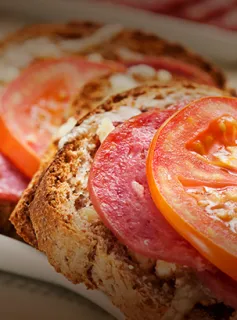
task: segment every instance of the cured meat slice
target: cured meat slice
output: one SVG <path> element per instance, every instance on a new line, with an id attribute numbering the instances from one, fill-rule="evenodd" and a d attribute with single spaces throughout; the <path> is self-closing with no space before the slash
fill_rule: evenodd
<path id="1" fill-rule="evenodd" d="M 155 109 L 151 111 L 137 116 L 123 123 L 110 133 L 97 152 L 95 159 L 90 172 L 89 183 L 90 196 L 93 204 L 96 210 L 107 227 L 115 234 L 118 239 L 132 250 L 145 256 L 189 266 L 199 270 L 211 269 L 212 267 L 199 253 L 174 230 L 159 212 L 152 200 L 148 186 L 146 175 L 146 159 L 149 146 L 152 139 L 156 131 L 166 119 L 168 119 L 178 108 L 178 106 L 162 111 Z"/>
<path id="2" fill-rule="evenodd" d="M 200 83 L 210 85 L 215 85 L 211 76 L 196 66 L 179 60 L 171 57 L 167 57 L 163 56 L 165 57 L 147 57 L 143 59 L 145 60 L 130 61 L 125 62 L 127 66 L 140 65 L 138 64 L 144 65 L 148 65 L 152 67 L 157 70 L 165 70 L 169 72 L 173 75 L 182 78 L 191 80 Z"/>
<path id="3" fill-rule="evenodd" d="M 19 199 L 23 191 L 27 186 L 29 182 L 29 180 L 20 172 L 14 166 L 11 162 L 0 153 L 0 201 L 2 201 L 17 202 Z"/>

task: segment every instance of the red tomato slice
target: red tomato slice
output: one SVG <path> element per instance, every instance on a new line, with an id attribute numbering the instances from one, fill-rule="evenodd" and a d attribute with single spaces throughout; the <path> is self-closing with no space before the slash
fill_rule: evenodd
<path id="1" fill-rule="evenodd" d="M 171 57 L 147 57 L 142 60 L 131 61 L 131 62 L 127 61 L 126 64 L 129 67 L 135 65 L 141 64 L 145 64 L 150 66 L 157 70 L 161 70 L 160 69 L 168 71 L 172 74 L 182 78 L 191 80 L 200 83 L 208 85 L 212 85 L 216 86 L 216 84 L 211 76 L 206 72 L 196 66 L 179 60 Z"/>
<path id="2" fill-rule="evenodd" d="M 168 120 L 157 132 L 150 147 L 147 165 L 147 173 L 149 185 L 154 202 L 171 225 L 204 256 L 226 274 L 237 281 L 237 178 L 237 98 L 215 97 L 213 98 L 204 98 L 191 103 Z"/>
<path id="3" fill-rule="evenodd" d="M 171 227 L 157 209 L 151 198 L 146 177 L 146 157 L 150 143 L 156 131 L 164 121 L 172 115 L 178 108 L 178 107 L 163 111 L 157 109 L 144 113 L 129 120 L 117 127 L 114 131 L 110 133 L 97 152 L 90 172 L 89 181 L 89 190 L 91 199 L 95 209 L 105 224 L 116 236 L 123 243 L 129 247 L 133 251 L 152 258 L 161 259 L 192 267 L 199 270 L 212 269 L 211 265 Z"/>
<path id="4" fill-rule="evenodd" d="M 13 202 L 17 202 L 19 199 L 22 193 L 27 186 L 29 182 L 29 180 L 19 171 L 15 167 L 11 162 L 0 153 L 0 200 L 4 200 Z"/>
<path id="5" fill-rule="evenodd" d="M 63 58 L 61 59 L 52 59 L 34 63 L 9 85 L 3 94 L 1 102 L 0 135 L 1 142 L 0 149 L 20 170 L 30 177 L 32 176 L 39 166 L 40 158 L 46 149 L 50 141 L 53 134 L 66 118 L 65 115 L 67 111 L 72 97 L 82 85 L 94 77 L 105 74 L 114 70 L 124 70 L 124 67 L 114 63 L 96 63 L 90 62 L 82 58 Z"/>

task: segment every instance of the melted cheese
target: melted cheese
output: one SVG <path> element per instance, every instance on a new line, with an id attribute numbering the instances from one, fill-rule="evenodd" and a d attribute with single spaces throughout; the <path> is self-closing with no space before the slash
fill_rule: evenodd
<path id="1" fill-rule="evenodd" d="M 157 260 L 155 269 L 156 273 L 156 275 L 160 278 L 164 279 L 171 278 L 176 270 L 176 265 L 172 263 L 167 262 L 162 260 Z"/>
<path id="2" fill-rule="evenodd" d="M 113 94 L 117 93 L 134 88 L 134 87 L 138 86 L 138 82 L 134 80 L 131 76 L 124 74 L 116 73 L 109 78 L 110 86 L 111 84 L 112 94 Z"/>
<path id="3" fill-rule="evenodd" d="M 107 117 L 106 117 L 102 119 L 98 127 L 97 132 L 99 138 L 101 144 L 109 134 L 109 133 L 113 131 L 115 127 L 114 126 L 111 120 Z"/>
<path id="4" fill-rule="evenodd" d="M 68 122 L 66 122 L 61 126 L 60 127 L 57 132 L 55 138 L 58 139 L 63 137 L 67 134 L 73 129 L 77 122 L 77 121 L 74 117 L 70 117 L 67 121 Z"/>
<path id="5" fill-rule="evenodd" d="M 172 80 L 172 74 L 166 70 L 160 69 L 162 70 L 158 70 L 157 73 L 157 80 L 158 80 L 163 83 L 166 83 Z"/>
<path id="6" fill-rule="evenodd" d="M 116 25 L 106 25 L 102 27 L 90 36 L 80 39 L 67 39 L 67 40 L 58 38 L 57 41 L 43 36 L 30 39 L 18 43 L 10 44 L 3 49 L 1 53 L 0 68 L 0 81 L 7 82 L 14 80 L 20 73 L 21 69 L 25 68 L 33 61 L 38 58 L 57 58 L 73 53 L 83 52 L 92 47 L 102 44 L 111 40 L 119 34 L 123 30 L 123 26 Z M 103 57 L 95 53 L 88 56 L 88 59 L 92 61 L 101 61 Z"/>
<path id="7" fill-rule="evenodd" d="M 140 77 L 144 80 L 149 80 L 156 77 L 157 73 L 155 69 L 150 66 L 149 66 L 145 64 L 138 64 L 140 65 L 136 65 L 129 68 L 127 72 L 130 75 L 134 77 L 138 76 L 140 79 Z"/>
<path id="8" fill-rule="evenodd" d="M 104 113 L 104 116 L 109 118 L 111 121 L 116 122 L 122 122 L 127 120 L 134 116 L 135 116 L 141 113 L 141 112 L 139 109 L 127 106 L 121 106 L 116 110 L 115 110 Z"/>
<path id="9" fill-rule="evenodd" d="M 83 208 L 78 212 L 80 213 L 78 213 L 80 217 L 86 220 L 91 223 L 96 221 L 99 220 L 99 217 L 97 213 L 93 207 L 91 206 Z"/>
<path id="10" fill-rule="evenodd" d="M 86 136 L 89 132 L 92 124 L 94 121 L 97 125 L 97 131 L 103 121 L 103 119 L 107 118 L 108 119 L 112 122 L 122 122 L 128 119 L 141 113 L 142 112 L 138 109 L 132 107 L 122 106 L 121 107 L 115 110 L 110 111 L 98 114 L 95 114 L 91 116 L 85 120 L 78 126 L 73 128 L 73 130 L 60 139 L 58 146 L 60 150 L 66 143 L 67 143 L 72 141 L 78 137 L 84 135 Z M 105 125 L 107 128 L 105 131 L 108 131 L 108 126 L 107 126 L 108 122 L 108 120 L 106 120 L 107 124 L 102 125 L 102 130 Z M 110 125 L 110 130 L 111 128 L 111 123 Z"/>
<path id="11" fill-rule="evenodd" d="M 81 135 L 85 135 L 89 132 L 91 124 L 95 117 L 95 115 L 91 117 L 82 122 L 82 124 L 73 128 L 74 129 L 60 139 L 58 146 L 59 149 L 63 148 L 63 146 L 67 143 L 72 141 L 76 138 Z"/>

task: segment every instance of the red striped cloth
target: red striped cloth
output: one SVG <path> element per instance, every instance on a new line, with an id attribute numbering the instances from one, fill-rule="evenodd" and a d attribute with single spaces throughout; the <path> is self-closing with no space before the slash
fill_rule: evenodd
<path id="1" fill-rule="evenodd" d="M 145 0 L 105 0 L 103 1 L 119 4 L 125 5 L 172 16 L 188 20 L 210 24 L 223 28 L 231 30 L 237 30 L 237 0 Z"/>

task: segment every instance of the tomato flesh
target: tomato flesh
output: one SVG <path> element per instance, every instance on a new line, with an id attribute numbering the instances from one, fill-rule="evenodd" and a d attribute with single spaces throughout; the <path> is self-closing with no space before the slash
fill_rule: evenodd
<path id="1" fill-rule="evenodd" d="M 48 59 L 34 63 L 9 85 L 3 94 L 1 102 L 0 135 L 1 141 L 0 150 L 11 159 L 14 164 L 23 172 L 30 177 L 37 170 L 41 157 L 49 144 L 52 136 L 60 125 L 67 119 L 71 99 L 81 86 L 94 77 L 108 73 L 114 70 L 124 70 L 124 67 L 115 63 L 107 64 L 90 62 L 82 58 L 63 58 L 59 59 Z"/>
<path id="2" fill-rule="evenodd" d="M 170 224 L 204 256 L 226 274 L 237 280 L 237 182 L 236 169 L 237 129 L 236 123 L 237 115 L 237 98 L 214 97 L 212 98 L 204 98 L 191 103 L 165 122 L 156 134 L 150 147 L 147 164 L 147 173 L 150 190 L 154 201 Z"/>

